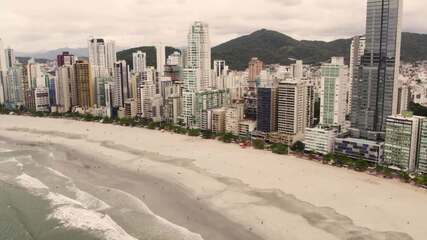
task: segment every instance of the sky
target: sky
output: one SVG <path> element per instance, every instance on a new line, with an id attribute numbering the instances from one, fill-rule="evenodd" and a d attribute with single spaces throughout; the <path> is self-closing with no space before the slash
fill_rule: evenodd
<path id="1" fill-rule="evenodd" d="M 297 39 L 318 40 L 333 40 L 339 38 L 348 38 L 364 32 L 366 4 L 367 0 L 0 0 L 0 36 L 3 40 L 5 46 L 9 46 L 20 52 L 33 52 L 49 50 L 66 47 L 86 47 L 88 38 L 92 36 L 115 40 L 120 49 L 161 43 L 172 46 L 181 47 L 186 45 L 186 36 L 190 25 L 195 21 L 203 21 L 209 24 L 211 41 L 212 46 L 263 28 L 279 31 Z M 425 13 L 427 6 L 427 0 L 404 0 L 403 31 L 422 33 L 427 33 L 427 27 Z"/>

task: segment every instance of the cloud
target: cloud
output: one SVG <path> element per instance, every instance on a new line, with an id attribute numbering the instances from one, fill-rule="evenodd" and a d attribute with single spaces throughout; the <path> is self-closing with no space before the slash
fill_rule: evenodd
<path id="1" fill-rule="evenodd" d="M 98 36 L 116 40 L 118 47 L 131 47 L 143 45 L 150 45 L 161 42 L 169 45 L 180 46 L 186 45 L 186 37 L 190 24 L 198 19 L 209 23 L 211 33 L 211 43 L 215 45 L 241 35 L 264 28 L 280 31 L 298 39 L 332 40 L 338 38 L 350 37 L 364 32 L 366 0 L 208 0 L 56 0 L 0 0 L 0 37 L 5 41 L 5 45 L 10 46 L 21 52 L 37 51 L 65 47 L 85 47 L 89 36 Z M 405 1 L 403 27 L 405 31 L 427 32 L 427 26 L 423 21 L 427 4 L 426 0 Z"/>

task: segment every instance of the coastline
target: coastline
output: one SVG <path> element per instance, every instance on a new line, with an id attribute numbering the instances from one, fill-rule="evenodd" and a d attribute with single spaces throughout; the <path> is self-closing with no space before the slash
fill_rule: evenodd
<path id="1" fill-rule="evenodd" d="M 347 239 L 352 236 L 361 239 L 421 239 L 425 236 L 423 232 L 423 220 L 420 212 L 427 212 L 427 208 L 423 202 L 427 201 L 427 194 L 424 190 L 405 184 L 304 160 L 291 156 L 281 156 L 258 150 L 242 149 L 235 145 L 228 145 L 219 142 L 150 130 L 57 119 L 47 119 L 12 116 L 0 116 L 0 136 L 17 140 L 35 139 L 39 142 L 59 144 L 83 153 L 99 157 L 102 162 L 110 164 L 112 173 L 119 169 L 139 175 L 148 174 L 154 175 L 170 183 L 174 183 L 200 202 L 234 222 L 238 222 L 246 232 L 252 233 L 262 239 Z M 165 206 L 155 206 L 155 202 L 147 204 L 155 213 L 179 225 L 179 221 L 168 218 L 166 209 L 161 213 Z"/>

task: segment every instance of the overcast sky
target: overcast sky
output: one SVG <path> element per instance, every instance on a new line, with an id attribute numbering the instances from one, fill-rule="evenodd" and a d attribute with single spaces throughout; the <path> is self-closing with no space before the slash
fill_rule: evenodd
<path id="1" fill-rule="evenodd" d="M 90 35 L 116 40 L 118 46 L 122 48 L 133 47 L 161 42 L 168 45 L 179 46 L 184 46 L 186 41 L 186 34 L 191 23 L 197 20 L 206 21 L 210 25 L 212 46 L 251 32 L 263 28 L 279 31 L 298 39 L 332 40 L 338 38 L 347 38 L 364 32 L 366 0 L 0 0 L 0 35 L 6 46 L 10 46 L 20 52 L 30 52 L 67 47 L 86 47 L 86 41 Z M 422 33 L 427 33 L 426 13 L 427 7 L 427 0 L 405 0 L 404 9 L 403 30 Z"/>

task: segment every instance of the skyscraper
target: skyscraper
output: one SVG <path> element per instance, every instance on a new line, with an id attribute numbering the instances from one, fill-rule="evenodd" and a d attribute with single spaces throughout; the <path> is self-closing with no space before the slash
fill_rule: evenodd
<path id="1" fill-rule="evenodd" d="M 346 104 L 344 104 L 346 101 L 348 77 L 348 67 L 344 63 L 344 57 L 334 57 L 331 59 L 331 63 L 326 63 L 322 64 L 321 71 L 321 92 L 320 121 L 321 125 L 329 127 L 336 126 L 336 127 L 344 125 L 346 114 Z"/>
<path id="2" fill-rule="evenodd" d="M 277 88 L 269 87 L 261 87 L 257 89 L 257 130 L 265 133 L 277 131 Z"/>
<path id="3" fill-rule="evenodd" d="M 255 89 L 256 85 L 256 80 L 260 74 L 263 68 L 263 62 L 257 58 L 255 57 L 250 60 L 248 68 L 248 80 L 249 88 L 251 89 Z"/>
<path id="4" fill-rule="evenodd" d="M 144 71 L 145 71 L 146 67 L 146 53 L 145 53 L 141 51 L 137 51 L 132 54 L 133 58 L 133 72 L 136 73 L 140 73 Z"/>
<path id="5" fill-rule="evenodd" d="M 121 60 L 123 61 L 117 61 L 115 64 L 114 72 L 114 76 L 113 97 L 113 107 L 123 107 L 124 105 L 125 100 L 129 97 L 128 68 L 126 62 L 127 61 Z"/>
<path id="6" fill-rule="evenodd" d="M 75 83 L 71 83 L 74 81 L 74 74 L 73 67 L 71 66 L 63 65 L 57 69 L 56 76 L 56 85 L 55 83 L 56 91 L 56 102 L 58 109 L 59 112 L 67 112 L 71 110 L 72 103 L 76 104 L 76 96 L 73 103 L 72 98 L 72 91 L 71 86 L 75 87 Z"/>
<path id="7" fill-rule="evenodd" d="M 365 50 L 366 40 L 365 36 L 355 36 L 352 40 L 350 54 L 349 75 L 349 80 L 347 98 L 347 114 L 351 114 L 352 96 L 353 82 L 356 81 L 358 74 L 359 68 L 361 63 L 361 59 L 363 55 Z"/>
<path id="8" fill-rule="evenodd" d="M 113 77 L 114 73 L 114 65 L 116 61 L 115 41 L 106 41 L 101 38 L 93 38 L 88 40 L 89 56 L 89 60 L 91 71 L 91 89 L 96 92 L 98 88 L 97 83 L 103 82 L 106 77 Z M 91 102 L 99 105 L 103 103 L 98 102 L 97 94 L 94 93 L 91 97 L 92 97 Z"/>
<path id="9" fill-rule="evenodd" d="M 294 79 L 298 81 L 302 79 L 304 75 L 304 68 L 303 61 L 301 60 L 296 60 L 296 63 L 294 64 L 292 64 L 292 70 Z"/>
<path id="10" fill-rule="evenodd" d="M 290 144 L 303 139 L 304 133 L 306 127 L 311 127 L 313 118 L 314 104 L 313 97 L 314 99 L 314 93 L 313 86 L 301 81 L 280 81 L 277 93 L 278 108 L 277 121 L 278 132 L 287 137 Z"/>
<path id="11" fill-rule="evenodd" d="M 90 73 L 91 75 L 90 68 L 90 64 L 85 61 L 77 61 L 74 65 L 74 74 L 76 85 L 77 95 L 77 99 L 78 105 L 79 105 L 84 108 L 87 108 L 92 106 L 93 105 L 92 98 L 92 94 L 94 94 L 94 90 L 92 87 Z"/>
<path id="12" fill-rule="evenodd" d="M 360 137 L 365 138 L 373 138 L 379 136 L 377 134 L 385 131 L 384 124 L 387 117 L 397 112 L 397 84 L 400 61 L 401 33 L 401 26 L 402 8 L 403 0 L 368 0 L 367 7 L 366 30 L 366 47 L 362 57 L 358 75 L 353 83 L 352 106 L 352 128 L 357 130 Z"/>
<path id="13" fill-rule="evenodd" d="M 157 71 L 159 74 L 159 76 L 163 76 L 164 74 L 164 70 L 166 62 L 166 48 L 164 45 L 160 44 L 156 46 L 156 55 Z"/>
<path id="14" fill-rule="evenodd" d="M 225 87 L 225 79 L 228 73 L 228 67 L 225 62 L 225 60 L 214 60 L 214 68 L 211 86 L 214 88 L 220 89 L 224 89 Z"/>
<path id="15" fill-rule="evenodd" d="M 68 52 L 63 52 L 63 53 L 57 56 L 57 66 L 60 67 L 64 65 L 70 66 L 71 65 L 75 62 L 75 58 L 73 54 L 71 54 Z"/>
<path id="16" fill-rule="evenodd" d="M 188 44 L 186 60 L 187 58 L 186 68 L 199 69 L 200 73 L 198 77 L 197 84 L 197 90 L 204 90 L 210 87 L 211 65 L 211 52 L 208 25 L 204 23 L 200 22 L 195 22 L 190 28 L 188 35 Z"/>
<path id="17" fill-rule="evenodd" d="M 12 48 L 9 48 L 5 49 L 6 64 L 7 68 L 11 68 L 15 66 L 16 62 L 16 58 L 14 50 Z"/>
<path id="18" fill-rule="evenodd" d="M 0 40 L 0 104 L 3 104 L 5 100 L 5 81 L 7 70 L 6 60 L 5 53 L 3 46 L 3 43 L 1 37 Z"/>

